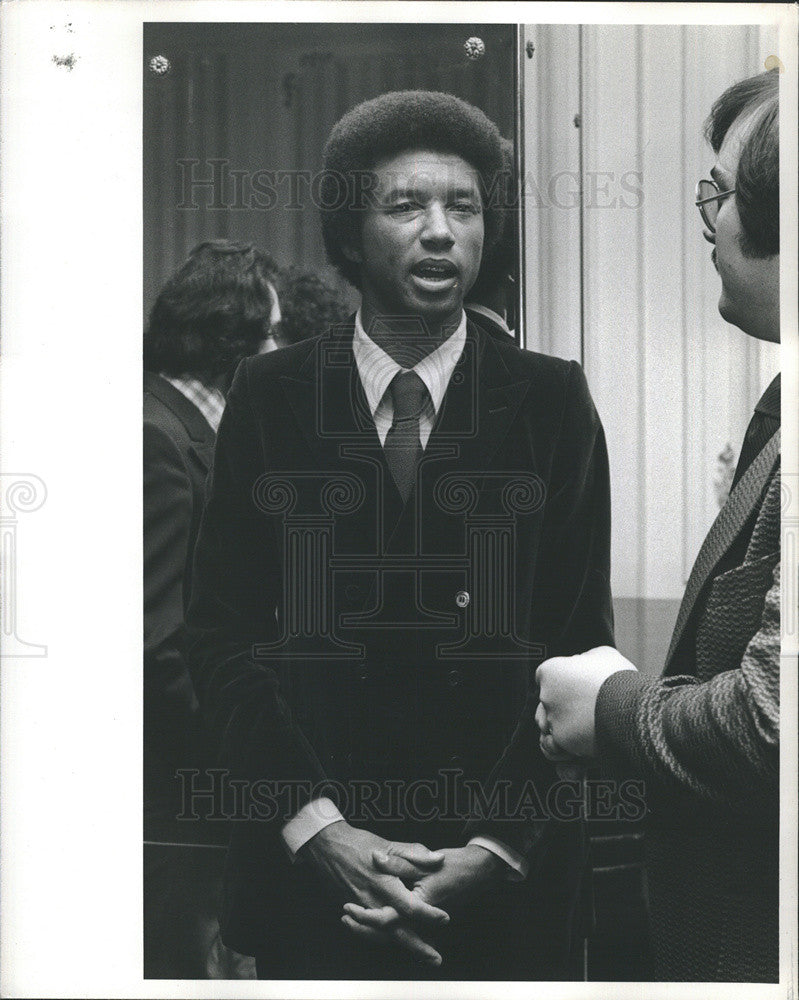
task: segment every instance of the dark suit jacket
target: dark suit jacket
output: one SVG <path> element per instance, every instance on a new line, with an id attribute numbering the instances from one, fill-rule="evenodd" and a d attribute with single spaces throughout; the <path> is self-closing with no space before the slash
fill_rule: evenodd
<path id="1" fill-rule="evenodd" d="M 779 432 L 775 433 L 733 489 L 700 551 L 680 610 L 662 681 L 654 684 L 626 671 L 612 676 L 602 686 L 596 708 L 597 739 L 601 759 L 617 773 L 644 777 L 649 813 L 645 840 L 656 979 L 694 981 L 777 981 L 779 754 L 780 526 Z"/>
<path id="2" fill-rule="evenodd" d="M 451 806 L 442 800 L 446 772 L 477 783 L 491 800 L 486 774 L 510 790 L 510 812 L 530 775 L 548 789 L 555 772 L 539 753 L 537 731 L 522 725 L 507 753 L 537 665 L 544 656 L 571 653 L 613 640 L 609 581 L 609 490 L 605 439 L 580 367 L 496 341 L 469 322 L 467 340 L 419 468 L 416 490 L 404 506 L 395 488 L 361 387 L 352 351 L 352 328 L 244 362 L 236 374 L 222 422 L 196 558 L 190 620 L 197 687 L 220 744 L 222 761 L 238 779 L 278 783 L 278 810 L 233 825 L 224 929 L 228 943 L 241 951 L 269 953 L 274 975 L 329 976 L 322 951 L 348 956 L 337 974 L 359 975 L 351 941 L 340 927 L 338 902 L 326 898 L 305 865 L 290 866 L 279 841 L 279 828 L 300 806 L 320 793 L 337 797 L 345 817 L 391 839 L 420 840 L 432 848 L 463 843 L 462 821 L 471 813 L 469 795 Z M 578 888 L 580 835 L 574 822 L 552 846 L 540 880 L 507 886 L 483 912 L 494 928 L 457 963 L 445 947 L 446 971 L 459 978 L 563 975 Z M 539 837 L 517 808 L 515 817 L 476 825 L 524 851 Z M 371 975 L 419 977 L 418 965 L 395 970 L 383 956 Z M 311 956 L 297 952 L 309 933 L 308 908 L 317 933 Z M 548 892 L 546 917 L 534 899 L 538 891 Z M 537 941 L 529 927 L 538 920 L 542 928 Z"/>
<path id="3" fill-rule="evenodd" d="M 144 757 L 145 839 L 185 843 L 225 840 L 225 829 L 175 819 L 182 810 L 180 781 L 175 774 L 179 768 L 204 768 L 212 762 L 208 737 L 203 728 L 186 659 L 184 618 L 191 576 L 191 560 L 204 500 L 204 486 L 212 459 L 215 433 L 197 407 L 168 382 L 154 373 L 144 373 L 143 492 L 144 534 Z"/>

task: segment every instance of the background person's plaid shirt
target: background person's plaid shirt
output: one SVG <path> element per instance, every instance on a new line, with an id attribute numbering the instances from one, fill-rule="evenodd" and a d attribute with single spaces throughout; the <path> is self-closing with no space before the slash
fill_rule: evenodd
<path id="1" fill-rule="evenodd" d="M 225 405 L 225 398 L 220 389 L 208 387 L 196 378 L 178 378 L 162 374 L 162 376 L 184 395 L 188 399 L 197 406 L 206 419 L 213 430 L 217 432 Z"/>

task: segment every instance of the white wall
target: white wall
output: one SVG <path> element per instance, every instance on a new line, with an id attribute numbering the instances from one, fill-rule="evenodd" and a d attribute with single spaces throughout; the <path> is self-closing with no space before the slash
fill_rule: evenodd
<path id="1" fill-rule="evenodd" d="M 526 340 L 529 348 L 582 360 L 608 438 L 613 492 L 613 586 L 616 597 L 679 599 L 698 548 L 718 510 L 714 481 L 719 453 L 730 443 L 737 454 L 752 408 L 779 365 L 775 347 L 756 343 L 720 319 L 716 306 L 720 286 L 694 203 L 695 181 L 708 174 L 714 157 L 702 138 L 702 124 L 713 101 L 730 83 L 762 70 L 766 56 L 776 52 L 776 34 L 759 26 L 606 26 L 530 26 L 525 37 L 536 45 L 532 59 L 525 58 L 525 171 L 537 179 L 526 186 Z M 582 178 L 582 211 L 569 181 L 574 175 Z"/>

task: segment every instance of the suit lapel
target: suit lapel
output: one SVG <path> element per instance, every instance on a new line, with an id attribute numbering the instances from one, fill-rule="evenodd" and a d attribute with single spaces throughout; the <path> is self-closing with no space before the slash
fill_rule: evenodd
<path id="1" fill-rule="evenodd" d="M 380 496 L 373 499 L 381 505 L 385 550 L 390 552 L 397 528 L 403 523 L 403 508 L 385 458 L 363 390 L 352 350 L 353 323 L 316 341 L 295 374 L 279 379 L 295 419 L 319 469 L 335 470 L 365 468 L 356 456 L 360 454 L 380 469 L 375 469 Z M 450 469 L 480 479 L 505 438 L 530 383 L 511 374 L 493 340 L 468 321 L 466 345 L 451 378 L 423 457 L 434 465 L 437 477 Z M 413 512 L 420 499 L 414 490 L 406 506 L 405 515 Z"/>
<path id="2" fill-rule="evenodd" d="M 435 518 L 439 512 L 438 505 L 430 499 L 436 482 L 449 472 L 455 472 L 480 483 L 495 453 L 504 440 L 529 385 L 529 380 L 518 380 L 507 368 L 492 340 L 468 320 L 466 341 L 463 352 L 452 374 L 421 462 L 417 484 L 422 486 L 422 496 L 415 489 L 404 508 L 389 503 L 387 508 L 396 514 L 392 532 L 387 535 L 386 551 L 391 551 L 400 527 L 407 533 L 418 528 L 415 517 Z M 387 470 L 391 491 L 397 492 Z"/>
<path id="3" fill-rule="evenodd" d="M 529 386 L 529 380 L 519 378 L 510 372 L 494 342 L 470 321 L 467 326 L 467 339 L 463 354 L 450 380 L 429 444 L 435 445 L 456 444 L 458 453 L 452 460 L 459 472 L 483 474 L 506 436 Z"/>
<path id="4" fill-rule="evenodd" d="M 360 380 L 352 349 L 354 326 L 350 324 L 334 330 L 315 341 L 295 375 L 281 377 L 280 382 L 296 421 L 309 447 L 316 456 L 328 464 L 341 454 L 342 447 L 349 445 L 379 445 L 379 441 Z"/>
<path id="5" fill-rule="evenodd" d="M 780 434 L 778 429 L 751 464 L 732 492 L 711 528 L 700 550 L 691 573 L 680 609 L 666 660 L 665 671 L 667 674 L 700 592 L 721 558 L 735 539 L 750 516 L 763 492 L 764 486 L 779 456 Z"/>
<path id="6" fill-rule="evenodd" d="M 191 440 L 189 452 L 194 455 L 199 463 L 202 475 L 206 473 L 212 464 L 216 434 L 199 408 L 178 389 L 159 375 L 149 372 L 144 372 L 144 390 L 149 393 L 168 409 L 181 424 Z"/>
<path id="7" fill-rule="evenodd" d="M 156 398 L 175 415 L 178 420 L 182 423 L 192 440 L 202 445 L 213 445 L 216 435 L 207 420 L 198 407 L 173 385 L 165 379 L 160 376 L 150 372 L 144 372 L 144 389 Z"/>
<path id="8" fill-rule="evenodd" d="M 355 513 L 338 520 L 336 530 L 336 550 L 361 552 L 366 544 L 377 554 L 384 552 L 385 534 L 393 528 L 402 509 L 360 380 L 352 348 L 354 325 L 350 325 L 331 331 L 311 344 L 304 359 L 293 374 L 280 377 L 279 382 L 297 427 L 297 435 L 309 448 L 305 455 L 293 452 L 292 465 L 298 470 L 312 470 L 324 477 L 343 473 L 358 479 L 364 489 L 364 499 Z"/>

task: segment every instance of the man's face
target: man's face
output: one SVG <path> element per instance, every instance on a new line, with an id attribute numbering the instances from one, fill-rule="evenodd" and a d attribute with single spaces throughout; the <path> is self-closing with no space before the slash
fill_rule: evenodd
<path id="1" fill-rule="evenodd" d="M 764 340 L 779 341 L 779 255 L 764 257 L 747 256 L 743 251 L 746 239 L 738 211 L 735 195 L 721 201 L 714 235 L 705 228 L 704 237 L 714 245 L 713 260 L 720 277 L 722 285 L 718 308 L 723 318 L 753 337 Z M 753 119 L 750 113 L 736 120 L 727 133 L 711 173 L 721 192 L 734 189 L 741 149 L 751 127 Z"/>
<path id="2" fill-rule="evenodd" d="M 349 249 L 351 255 L 361 266 L 363 309 L 371 316 L 420 317 L 432 326 L 459 324 L 464 296 L 476 278 L 481 262 L 484 228 L 478 172 L 458 155 L 421 150 L 409 150 L 379 162 L 374 170 L 376 181 L 373 197 L 364 212 L 360 246 Z"/>

